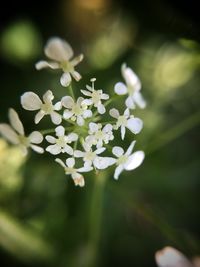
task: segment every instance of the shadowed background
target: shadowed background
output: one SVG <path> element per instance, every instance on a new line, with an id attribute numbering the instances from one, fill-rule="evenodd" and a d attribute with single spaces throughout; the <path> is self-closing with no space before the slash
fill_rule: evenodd
<path id="1" fill-rule="evenodd" d="M 25 4 L 19 1 L 0 7 L 0 62 L 1 66 L 0 79 L 1 84 L 0 99 L 0 122 L 7 121 L 7 111 L 9 107 L 14 107 L 22 118 L 27 134 L 34 129 L 41 130 L 49 127 L 47 118 L 41 125 L 34 126 L 33 114 L 22 109 L 20 105 L 20 95 L 26 91 L 33 91 L 41 95 L 50 88 L 58 99 L 66 92 L 59 84 L 59 73 L 46 70 L 37 72 L 33 66 L 37 60 L 44 58 L 43 47 L 47 39 L 52 36 L 60 36 L 71 44 L 77 54 L 81 52 L 85 53 L 85 60 L 77 67 L 84 78 L 78 84 L 74 82 L 75 93 L 93 77 L 97 78 L 96 86 L 112 94 L 115 83 L 122 80 L 120 69 L 122 63 L 126 62 L 139 76 L 143 84 L 142 92 L 148 104 L 146 110 L 138 110 L 134 113 L 145 121 L 142 133 L 136 137 L 137 141 L 136 149 L 142 149 L 147 153 L 143 166 L 132 172 L 124 172 L 117 183 L 112 177 L 113 169 L 98 177 L 104 181 L 97 186 L 93 175 L 86 176 L 86 185 L 83 189 L 75 187 L 71 178 L 65 176 L 62 169 L 53 161 L 51 156 L 31 153 L 27 159 L 23 158 L 17 148 L 8 145 L 0 138 L 0 260 L 2 266 L 57 266 L 61 267 L 68 266 L 82 267 L 99 266 L 130 266 L 155 267 L 154 252 L 166 245 L 171 245 L 182 251 L 189 257 L 200 254 L 200 239 L 199 191 L 200 185 L 199 172 L 200 158 L 199 153 L 200 93 L 199 89 L 200 79 L 200 36 L 197 6 L 195 2 L 158 0 L 148 1 L 81 0 L 63 1 L 65 0 L 43 2 L 31 1 Z M 133 137 L 128 134 L 122 146 L 127 147 Z"/>

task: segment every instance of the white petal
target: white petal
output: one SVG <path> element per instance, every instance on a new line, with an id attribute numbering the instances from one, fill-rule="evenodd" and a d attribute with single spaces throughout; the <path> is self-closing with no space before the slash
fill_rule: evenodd
<path id="1" fill-rule="evenodd" d="M 36 145 L 30 145 L 31 148 L 36 152 L 41 154 L 44 153 L 44 149 L 43 148 Z"/>
<path id="2" fill-rule="evenodd" d="M 53 144 L 57 143 L 56 142 L 56 138 L 52 136 L 48 135 L 44 138 L 50 143 Z"/>
<path id="3" fill-rule="evenodd" d="M 193 266 L 189 261 L 182 253 L 175 249 L 171 247 L 165 247 L 163 250 L 159 251 L 156 252 L 155 257 L 157 263 L 159 267 L 193 267 Z"/>
<path id="4" fill-rule="evenodd" d="M 66 160 L 66 164 L 69 168 L 73 168 L 75 164 L 75 159 L 73 158 L 69 158 Z"/>
<path id="5" fill-rule="evenodd" d="M 72 142 L 79 140 L 78 139 L 78 135 L 75 133 L 71 133 L 67 136 L 69 141 Z"/>
<path id="6" fill-rule="evenodd" d="M 101 147 L 99 148 L 94 152 L 97 154 L 97 155 L 102 153 L 107 149 L 105 147 Z"/>
<path id="7" fill-rule="evenodd" d="M 105 125 L 102 131 L 105 133 L 111 132 L 113 130 L 113 126 L 112 125 L 108 123 L 108 124 Z"/>
<path id="8" fill-rule="evenodd" d="M 111 157 L 96 157 L 93 162 L 94 166 L 98 169 L 105 169 L 112 165 L 116 163 L 116 159 L 115 159 Z"/>
<path id="9" fill-rule="evenodd" d="M 82 106 L 83 104 L 89 106 L 93 104 L 93 100 L 91 99 L 84 99 L 82 102 Z"/>
<path id="10" fill-rule="evenodd" d="M 37 124 L 38 124 L 43 117 L 44 117 L 45 113 L 44 111 L 40 110 L 36 115 L 34 120 L 36 125 Z"/>
<path id="11" fill-rule="evenodd" d="M 116 179 L 116 181 L 123 170 L 124 169 L 122 164 L 120 164 L 120 165 L 116 167 L 114 174 L 114 179 Z"/>
<path id="12" fill-rule="evenodd" d="M 70 85 L 72 78 L 71 80 L 71 75 L 68 73 L 63 73 L 60 79 L 60 82 L 62 86 L 67 87 Z"/>
<path id="13" fill-rule="evenodd" d="M 128 170 L 132 170 L 140 166 L 142 163 L 144 159 L 145 155 L 143 151 L 137 151 L 130 156 L 129 157 L 125 165 L 124 166 L 125 169 Z"/>
<path id="14" fill-rule="evenodd" d="M 126 85 L 124 83 L 120 82 L 119 81 L 116 85 L 115 83 L 114 89 L 115 93 L 119 95 L 122 95 L 127 94 L 127 90 L 128 92 Z"/>
<path id="15" fill-rule="evenodd" d="M 98 124 L 96 123 L 90 122 L 89 125 L 89 129 L 91 133 L 94 133 L 98 131 L 99 129 Z"/>
<path id="16" fill-rule="evenodd" d="M 69 62 L 75 67 L 77 65 L 83 60 L 84 56 L 85 55 L 81 54 L 80 55 L 76 57 L 72 60 Z"/>
<path id="17" fill-rule="evenodd" d="M 24 109 L 32 111 L 37 110 L 41 108 L 42 102 L 38 96 L 38 95 L 32 92 L 28 92 L 24 93 L 21 97 L 21 104 Z"/>
<path id="18" fill-rule="evenodd" d="M 124 153 L 124 152 L 123 148 L 119 147 L 120 146 L 115 146 L 114 148 L 113 146 L 112 153 L 117 157 L 119 157 L 123 155 Z"/>
<path id="19" fill-rule="evenodd" d="M 122 74 L 128 86 L 134 87 L 133 88 L 133 90 L 138 91 L 141 89 L 141 83 L 138 77 L 133 71 L 131 68 L 125 66 L 127 65 L 123 64 L 122 67 Z"/>
<path id="20" fill-rule="evenodd" d="M 58 69 L 59 68 L 59 64 L 55 62 L 51 62 L 43 61 L 44 60 L 37 62 L 35 65 L 36 69 L 39 70 L 43 69 L 44 68 Z"/>
<path id="21" fill-rule="evenodd" d="M 124 126 L 121 126 L 121 137 L 123 141 L 125 137 L 125 134 L 126 130 Z"/>
<path id="22" fill-rule="evenodd" d="M 132 141 L 132 142 L 129 146 L 125 154 L 125 155 L 129 156 L 132 152 L 135 145 L 136 141 Z"/>
<path id="23" fill-rule="evenodd" d="M 70 45 L 65 41 L 57 37 L 52 37 L 54 38 L 49 39 L 45 47 L 45 55 L 50 58 L 57 61 L 61 62 L 62 61 L 68 60 L 73 57 L 73 51 Z"/>
<path id="24" fill-rule="evenodd" d="M 69 145 L 65 145 L 64 150 L 65 152 L 72 156 L 73 154 L 73 150 Z"/>
<path id="25" fill-rule="evenodd" d="M 74 70 L 75 71 L 70 72 L 73 77 L 76 81 L 78 81 L 83 77 L 78 73 L 80 72 L 78 72 Z"/>
<path id="26" fill-rule="evenodd" d="M 57 125 L 61 123 L 62 119 L 62 116 L 56 112 L 53 111 L 50 115 L 51 117 L 52 122 Z"/>
<path id="27" fill-rule="evenodd" d="M 91 92 L 86 91 L 88 90 L 83 90 L 83 88 L 81 91 L 83 95 L 87 96 L 91 96 Z"/>
<path id="28" fill-rule="evenodd" d="M 49 90 L 43 95 L 43 99 L 45 103 L 52 103 L 52 101 L 54 98 L 54 96 L 51 90 Z"/>
<path id="29" fill-rule="evenodd" d="M 74 157 L 81 158 L 79 157 L 84 157 L 85 153 L 79 150 L 75 150 L 74 153 Z"/>
<path id="30" fill-rule="evenodd" d="M 79 126 L 83 126 L 84 124 L 84 120 L 82 116 L 77 116 L 77 123 Z"/>
<path id="31" fill-rule="evenodd" d="M 77 171 L 82 172 L 88 172 L 94 169 L 93 168 L 91 165 L 90 165 L 86 163 L 83 165 L 85 166 L 78 169 L 77 170 Z"/>
<path id="32" fill-rule="evenodd" d="M 133 96 L 134 100 L 134 101 L 139 107 L 143 109 L 144 108 L 146 107 L 146 102 L 143 97 L 141 93 L 139 92 L 135 92 Z"/>
<path id="33" fill-rule="evenodd" d="M 9 113 L 8 114 L 11 126 L 21 135 L 24 135 L 24 130 L 23 125 L 17 113 L 14 109 L 10 108 L 9 111 Z"/>
<path id="34" fill-rule="evenodd" d="M 106 100 L 110 99 L 109 98 L 109 95 L 104 93 L 101 94 L 101 99 Z"/>
<path id="35" fill-rule="evenodd" d="M 65 134 L 65 128 L 63 126 L 59 126 L 55 128 L 56 136 L 59 137 L 66 135 Z"/>
<path id="36" fill-rule="evenodd" d="M 14 144 L 19 144 L 19 140 L 18 136 L 14 130 L 10 127 L 10 125 L 2 123 L 0 125 L 0 134 L 10 142 Z"/>
<path id="37" fill-rule="evenodd" d="M 64 163 L 61 159 L 57 158 L 54 160 L 64 168 L 66 168 L 65 164 Z"/>
<path id="38" fill-rule="evenodd" d="M 103 104 L 99 104 L 97 107 L 99 114 L 103 114 L 107 111 L 106 110 Z"/>
<path id="39" fill-rule="evenodd" d="M 56 144 L 52 145 L 51 145 L 46 148 L 46 151 L 54 155 L 57 155 L 61 153 L 61 147 Z"/>
<path id="40" fill-rule="evenodd" d="M 57 102 L 54 106 L 54 110 L 58 111 L 62 109 L 62 104 L 60 100 L 59 102 Z"/>
<path id="41" fill-rule="evenodd" d="M 143 121 L 141 119 L 137 118 L 131 118 L 129 119 L 128 119 L 127 123 L 127 127 L 132 133 L 137 134 L 142 130 L 143 126 Z"/>
<path id="42" fill-rule="evenodd" d="M 127 107 L 127 108 L 131 109 L 135 109 L 135 106 L 134 101 L 132 96 L 130 96 L 126 99 L 125 104 Z"/>
<path id="43" fill-rule="evenodd" d="M 68 119 L 72 117 L 74 113 L 71 111 L 65 110 L 63 114 L 63 118 L 67 120 Z"/>
<path id="44" fill-rule="evenodd" d="M 85 110 L 83 113 L 83 118 L 91 118 L 92 116 L 93 115 L 91 110 Z"/>
<path id="45" fill-rule="evenodd" d="M 30 137 L 28 137 L 31 143 L 38 144 L 42 142 L 43 140 L 43 135 L 38 131 L 34 131 L 28 136 Z"/>
<path id="46" fill-rule="evenodd" d="M 75 186 L 77 186 L 84 187 L 85 183 L 84 178 L 81 174 L 77 173 L 73 173 L 72 176 L 73 181 L 74 179 Z"/>
<path id="47" fill-rule="evenodd" d="M 70 96 L 66 96 L 62 98 L 61 101 L 62 104 L 65 108 L 72 109 L 72 108 L 74 105 L 74 101 L 72 97 Z"/>
<path id="48" fill-rule="evenodd" d="M 120 115 L 118 110 L 114 108 L 109 111 L 110 116 L 112 116 L 112 117 L 117 119 Z"/>

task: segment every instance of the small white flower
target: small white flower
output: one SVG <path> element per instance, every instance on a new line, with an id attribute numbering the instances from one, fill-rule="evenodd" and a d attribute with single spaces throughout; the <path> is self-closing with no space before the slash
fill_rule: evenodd
<path id="1" fill-rule="evenodd" d="M 143 122 L 141 119 L 137 118 L 136 118 L 132 115 L 130 115 L 130 113 L 129 109 L 127 109 L 125 110 L 123 115 L 120 115 L 118 110 L 114 108 L 112 109 L 111 109 L 109 113 L 113 118 L 117 119 L 116 125 L 113 128 L 117 130 L 120 126 L 121 128 L 121 136 L 122 140 L 123 140 L 125 136 L 126 128 L 128 128 L 132 133 L 137 134 L 142 130 L 143 126 Z"/>
<path id="2" fill-rule="evenodd" d="M 105 169 L 115 163 L 115 159 L 114 159 L 110 157 L 99 157 L 98 155 L 105 151 L 107 149 L 103 147 L 97 149 L 93 151 L 91 147 L 88 143 L 84 142 L 83 145 L 84 151 L 76 150 L 74 152 L 74 156 L 78 158 L 83 158 L 84 164 L 84 166 L 93 166 L 98 169 Z"/>
<path id="3" fill-rule="evenodd" d="M 140 166 L 142 163 L 144 159 L 145 155 L 143 151 L 137 151 L 132 154 L 131 154 L 134 147 L 136 141 L 133 141 L 125 153 L 124 152 L 123 148 L 122 148 L 118 146 L 113 147 L 112 152 L 117 158 L 116 162 L 117 168 L 115 169 L 114 178 L 117 179 L 123 170 L 132 170 Z"/>
<path id="4" fill-rule="evenodd" d="M 38 144 L 43 141 L 43 137 L 41 133 L 37 131 L 33 131 L 28 137 L 25 136 L 24 129 L 23 125 L 17 113 L 14 109 L 10 108 L 8 113 L 9 119 L 11 126 L 9 124 L 3 123 L 0 124 L 0 132 L 7 140 L 13 144 L 18 145 L 19 145 L 22 150 L 24 154 L 27 154 L 27 148 L 30 147 L 35 151 L 39 153 L 43 153 L 44 149 L 34 144 Z"/>
<path id="5" fill-rule="evenodd" d="M 84 172 L 88 172 L 92 170 L 93 168 L 90 166 L 85 166 L 81 168 L 78 168 L 78 169 L 74 167 L 75 165 L 75 159 L 73 158 L 68 158 L 66 161 L 66 165 L 61 159 L 57 158 L 56 159 L 55 161 L 61 165 L 64 169 L 66 175 L 71 175 L 74 182 L 76 186 L 79 185 L 77 186 L 83 187 L 85 184 L 84 177 L 80 173 Z"/>
<path id="6" fill-rule="evenodd" d="M 42 118 L 46 115 L 50 115 L 52 122 L 57 125 L 61 123 L 62 119 L 62 116 L 57 112 L 56 111 L 60 110 L 62 107 L 61 102 L 57 102 L 54 106 L 52 102 L 52 101 L 54 98 L 53 94 L 49 89 L 43 96 L 43 98 L 44 104 L 41 100 L 38 96 L 38 95 L 33 92 L 28 92 L 24 93 L 21 97 L 21 101 L 22 107 L 26 110 L 32 111 L 39 110 L 35 117 L 35 123 L 38 124 Z"/>
<path id="7" fill-rule="evenodd" d="M 124 79 L 126 84 L 119 82 L 115 85 L 114 89 L 116 94 L 121 95 L 129 94 L 127 95 L 129 95 L 125 103 L 128 108 L 133 109 L 135 108 L 135 104 L 139 106 L 140 108 L 144 108 L 146 107 L 146 103 L 141 93 L 140 94 L 141 87 L 141 83 L 138 77 L 133 71 L 132 69 L 126 66 L 126 64 L 123 64 L 122 67 L 122 75 Z"/>
<path id="8" fill-rule="evenodd" d="M 60 79 L 60 82 L 62 86 L 66 87 L 70 84 L 72 79 L 71 76 L 77 81 L 81 80 L 81 75 L 75 70 L 75 66 L 79 64 L 83 59 L 83 54 L 81 54 L 73 59 L 72 58 L 74 54 L 72 49 L 70 45 L 65 41 L 57 37 L 50 38 L 46 45 L 44 51 L 46 56 L 52 60 L 53 60 L 53 62 L 43 61 L 39 61 L 36 65 L 36 69 L 39 70 L 45 68 L 58 69 L 62 69 L 63 73 Z"/>
<path id="9" fill-rule="evenodd" d="M 86 85 L 86 88 L 89 90 L 81 90 L 82 93 L 86 96 L 90 97 L 89 99 L 85 99 L 84 102 L 87 106 L 95 105 L 93 106 L 96 107 L 99 113 L 99 114 L 103 114 L 107 111 L 106 110 L 104 106 L 101 102 L 101 100 L 107 100 L 109 99 L 109 95 L 102 92 L 104 91 L 100 90 L 95 90 L 94 86 L 95 78 L 93 78 L 92 80 L 91 78 L 92 86 Z"/>
<path id="10" fill-rule="evenodd" d="M 106 124 L 102 129 L 102 124 L 98 123 L 99 124 L 91 122 L 89 124 L 89 134 L 86 138 L 86 142 L 90 143 L 92 145 L 96 145 L 98 149 L 99 148 L 103 146 L 103 144 L 108 144 L 109 142 L 110 141 L 114 139 L 113 131 L 112 133 L 113 128 L 111 124 Z"/>
<path id="11" fill-rule="evenodd" d="M 194 263 L 194 265 L 179 251 L 176 249 L 172 247 L 165 247 L 165 248 L 161 250 L 156 252 L 155 256 L 156 262 L 159 267 L 195 267 L 199 266 Z"/>
<path id="12" fill-rule="evenodd" d="M 62 98 L 61 102 L 62 104 L 66 109 L 63 114 L 63 118 L 66 119 L 71 119 L 72 121 L 76 121 L 79 126 L 85 125 L 84 124 L 84 119 L 91 117 L 92 117 L 92 111 L 87 109 L 87 105 L 83 103 L 84 99 L 85 98 L 79 97 L 76 103 L 71 96 L 66 96 Z"/>
<path id="13" fill-rule="evenodd" d="M 73 143 L 71 142 L 77 141 L 78 137 L 79 136 L 75 133 L 71 133 L 67 135 L 65 135 L 65 129 L 63 126 L 59 126 L 55 128 L 55 130 L 57 138 L 54 137 L 50 135 L 47 135 L 45 138 L 48 142 L 52 144 L 47 147 L 46 150 L 47 151 L 54 155 L 60 154 L 61 152 L 64 153 L 68 153 L 69 155 L 73 155 L 73 149 L 68 144 Z"/>

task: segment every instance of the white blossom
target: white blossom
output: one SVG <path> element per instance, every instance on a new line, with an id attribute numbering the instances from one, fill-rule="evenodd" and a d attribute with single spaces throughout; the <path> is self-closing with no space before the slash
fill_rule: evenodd
<path id="1" fill-rule="evenodd" d="M 126 99 L 125 103 L 128 108 L 133 109 L 135 108 L 135 105 L 137 105 L 141 108 L 145 108 L 146 107 L 146 103 L 141 93 L 140 94 L 141 87 L 141 83 L 138 77 L 133 71 L 132 69 L 126 66 L 126 64 L 123 64 L 122 67 L 122 75 L 124 79 L 126 84 L 122 83 L 124 82 L 119 82 L 115 85 L 114 89 L 116 94 L 121 95 L 123 95 L 128 94 L 128 98 Z"/>
<path id="2" fill-rule="evenodd" d="M 165 248 L 161 250 L 156 252 L 155 256 L 156 262 L 159 267 L 197 267 L 199 263 L 196 265 L 195 263 L 193 264 L 179 251 L 176 249 L 172 247 L 165 247 Z"/>
<path id="3" fill-rule="evenodd" d="M 35 151 L 39 153 L 43 153 L 45 151 L 39 146 L 35 144 L 39 144 L 43 141 L 43 137 L 41 133 L 37 131 L 34 131 L 26 137 L 25 134 L 23 125 L 17 113 L 14 109 L 10 108 L 8 113 L 10 124 L 2 123 L 0 125 L 0 132 L 7 140 L 13 144 L 18 145 L 22 150 L 24 154 L 27 154 L 27 148 L 30 147 Z"/>
<path id="4" fill-rule="evenodd" d="M 88 172 L 92 170 L 93 168 L 90 166 L 85 166 L 77 169 L 76 167 L 75 169 L 75 159 L 73 158 L 68 158 L 66 161 L 66 165 L 61 159 L 57 158 L 54 160 L 61 165 L 64 169 L 66 175 L 71 175 L 73 180 L 74 180 L 75 185 L 78 186 L 83 187 L 85 184 L 84 177 L 80 173 Z"/>
<path id="5" fill-rule="evenodd" d="M 77 100 L 77 102 L 74 101 L 72 97 L 68 96 L 66 96 L 62 98 L 61 102 L 62 104 L 66 109 L 63 114 L 63 118 L 66 119 L 71 119 L 72 121 L 76 121 L 79 126 L 80 126 L 84 125 L 85 119 L 91 117 L 92 117 L 92 111 L 88 109 L 87 110 L 87 105 L 83 103 L 84 98 L 80 97 Z"/>
<path id="6" fill-rule="evenodd" d="M 94 86 L 95 78 L 93 78 L 92 80 L 91 78 L 92 86 L 86 85 L 87 90 L 81 90 L 82 93 L 86 96 L 91 97 L 89 98 L 84 100 L 84 103 L 88 106 L 95 105 L 93 106 L 97 108 L 99 114 L 103 114 L 107 111 L 106 110 L 104 106 L 101 101 L 103 100 L 107 100 L 109 99 L 109 95 L 102 92 L 104 91 L 100 90 L 95 90 Z"/>
<path id="7" fill-rule="evenodd" d="M 136 141 L 133 141 L 128 148 L 126 152 L 124 152 L 123 148 L 122 148 L 118 146 L 113 147 L 112 152 L 117 158 L 116 163 L 117 166 L 115 170 L 114 177 L 116 179 L 118 179 L 119 176 L 123 170 L 132 170 L 140 166 L 142 163 L 144 159 L 145 155 L 143 151 L 137 151 L 132 154 L 131 154 L 134 147 Z"/>
<path id="8" fill-rule="evenodd" d="M 105 169 L 115 163 L 115 159 L 114 159 L 110 157 L 103 157 L 97 156 L 102 153 L 107 149 L 105 147 L 97 148 L 96 150 L 92 150 L 92 147 L 86 142 L 85 142 L 81 145 L 83 145 L 84 151 L 76 150 L 74 152 L 74 157 L 79 158 L 83 158 L 84 164 L 84 166 L 92 166 L 92 165 L 97 169 Z"/>
<path id="9" fill-rule="evenodd" d="M 112 131 L 113 129 L 112 125 L 108 123 L 103 127 L 101 123 L 97 123 L 91 122 L 89 124 L 89 134 L 86 138 L 86 142 L 87 142 L 92 145 L 96 145 L 98 149 L 99 148 L 103 146 L 103 144 L 108 144 L 109 142 L 110 141 L 114 139 L 114 136 Z"/>
<path id="10" fill-rule="evenodd" d="M 114 108 L 112 109 L 111 109 L 109 113 L 113 118 L 117 119 L 116 125 L 113 128 L 117 130 L 119 128 L 121 128 L 121 136 L 122 140 L 123 140 L 125 136 L 126 128 L 128 128 L 132 133 L 137 134 L 142 130 L 143 126 L 143 122 L 141 119 L 137 118 L 136 118 L 132 115 L 130 115 L 130 112 L 128 108 L 125 110 L 123 115 L 120 115 L 118 110 Z"/>
<path id="11" fill-rule="evenodd" d="M 54 137 L 50 135 L 47 135 L 45 138 L 48 142 L 52 144 L 47 147 L 46 150 L 47 151 L 54 155 L 60 154 L 62 151 L 62 153 L 66 153 L 70 155 L 73 155 L 73 151 L 72 147 L 68 145 L 75 141 L 77 141 L 78 137 L 79 136 L 75 133 L 73 133 L 73 132 L 67 135 L 65 135 L 65 129 L 63 126 L 59 126 L 55 128 L 55 130 L 57 138 Z"/>
<path id="12" fill-rule="evenodd" d="M 41 100 L 38 95 L 33 92 L 25 92 L 21 97 L 21 101 L 22 107 L 26 110 L 32 111 L 39 110 L 35 117 L 35 123 L 38 124 L 42 118 L 46 115 L 50 115 L 52 122 L 57 125 L 61 123 L 62 119 L 62 116 L 57 112 L 56 111 L 60 110 L 62 107 L 61 102 L 57 102 L 54 106 L 52 102 L 52 101 L 54 98 L 54 97 L 53 93 L 49 90 L 43 95 L 43 103 Z"/>
<path id="13" fill-rule="evenodd" d="M 81 80 L 81 75 L 75 70 L 75 66 L 79 64 L 83 59 L 83 54 L 81 54 L 77 57 L 73 58 L 74 53 L 70 45 L 65 41 L 57 37 L 52 37 L 54 38 L 49 39 L 45 47 L 44 52 L 47 57 L 54 61 L 45 61 L 43 60 L 36 63 L 36 69 L 41 70 L 39 69 L 47 68 L 56 69 L 60 69 L 64 72 L 63 73 L 60 79 L 60 82 L 62 86 L 66 87 L 70 84 L 72 79 L 71 76 L 77 81 Z"/>

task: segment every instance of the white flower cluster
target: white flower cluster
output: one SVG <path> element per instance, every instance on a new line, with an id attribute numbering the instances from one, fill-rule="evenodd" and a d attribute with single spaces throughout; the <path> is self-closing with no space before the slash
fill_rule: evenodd
<path id="1" fill-rule="evenodd" d="M 66 175 L 70 175 L 74 181 L 75 185 L 84 186 L 85 182 L 82 173 L 89 172 L 93 170 L 102 170 L 114 165 L 116 166 L 113 178 L 117 179 L 123 170 L 129 171 L 138 167 L 144 161 L 144 152 L 140 151 L 132 152 L 136 141 L 133 140 L 126 151 L 121 147 L 114 144 L 120 128 L 120 137 L 123 141 L 127 130 L 136 135 L 143 129 L 143 121 L 132 114 L 132 110 L 137 106 L 144 108 L 146 104 L 140 92 L 141 88 L 140 80 L 130 68 L 123 64 L 122 67 L 122 73 L 125 83 L 119 82 L 114 86 L 114 92 L 119 95 L 129 95 L 125 102 L 125 107 L 122 113 L 115 108 L 110 109 L 106 113 L 106 105 L 112 104 L 112 98 L 101 89 L 95 89 L 95 78 L 91 78 L 91 86 L 86 84 L 86 89 L 81 89 L 82 96 L 75 99 L 73 95 L 64 95 L 60 101 L 53 103 L 54 97 L 52 91 L 48 90 L 43 96 L 41 101 L 39 96 L 33 92 L 25 92 L 21 97 L 21 104 L 24 109 L 30 111 L 37 111 L 34 120 L 36 125 L 43 119 L 45 115 L 49 115 L 52 122 L 55 128 L 43 131 L 34 131 L 26 137 L 22 123 L 17 114 L 13 109 L 9 109 L 9 118 L 11 126 L 4 123 L 0 123 L 0 133 L 10 142 L 21 147 L 25 154 L 28 147 L 39 153 L 43 153 L 44 149 L 38 145 L 44 140 L 42 133 L 53 133 L 53 135 L 46 134 L 45 139 L 48 143 L 45 150 L 53 155 L 60 155 L 54 160 L 64 168 Z M 74 68 L 83 58 L 83 54 L 73 59 L 73 51 L 70 45 L 65 41 L 56 37 L 49 40 L 44 50 L 47 57 L 54 61 L 41 61 L 36 64 L 36 69 L 40 69 L 48 67 L 52 69 L 61 69 L 63 73 L 60 80 L 61 84 L 66 87 L 71 85 L 72 77 L 77 81 L 81 80 L 81 76 Z M 110 116 L 112 120 L 105 122 L 106 114 Z M 113 151 L 111 155 L 107 155 L 109 151 Z"/>

